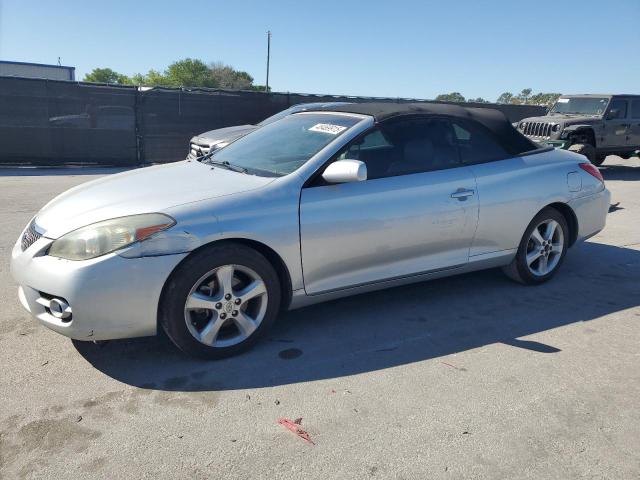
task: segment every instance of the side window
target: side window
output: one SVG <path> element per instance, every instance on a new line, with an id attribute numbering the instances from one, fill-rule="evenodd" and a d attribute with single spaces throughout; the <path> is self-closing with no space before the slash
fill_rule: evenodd
<path id="1" fill-rule="evenodd" d="M 622 119 L 626 118 L 627 114 L 627 101 L 620 99 L 613 99 L 610 104 L 609 111 L 618 110 L 618 114 L 614 118 L 618 119 Z"/>
<path id="2" fill-rule="evenodd" d="M 453 130 L 449 122 L 443 119 L 433 119 L 415 118 L 413 119 L 389 121 L 374 129 L 364 136 L 348 145 L 337 158 L 340 159 L 355 159 L 364 162 L 367 167 L 368 179 L 374 179 L 436 170 L 454 167 L 460 164 Z"/>
<path id="3" fill-rule="evenodd" d="M 393 147 L 380 130 L 376 128 L 361 138 L 351 142 L 345 150 L 338 157 L 339 160 L 350 159 L 360 160 L 362 158 L 366 158 L 368 151 L 372 155 L 382 155 L 384 150 L 391 150 Z"/>
<path id="4" fill-rule="evenodd" d="M 632 118 L 636 119 L 640 119 L 640 99 L 636 100 L 633 100 L 631 106 L 631 114 Z"/>
<path id="5" fill-rule="evenodd" d="M 466 164 L 470 164 L 483 163 L 491 161 L 504 159 L 511 156 L 493 137 L 489 132 L 485 130 L 482 126 L 475 124 L 475 122 L 454 120 L 452 123 L 462 162 Z"/>

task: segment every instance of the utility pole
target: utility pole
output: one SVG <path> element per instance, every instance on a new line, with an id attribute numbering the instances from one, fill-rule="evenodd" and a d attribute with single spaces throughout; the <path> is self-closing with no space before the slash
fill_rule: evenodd
<path id="1" fill-rule="evenodd" d="M 267 31 L 267 64 L 266 79 L 266 83 L 265 90 L 268 94 L 269 90 L 269 80 L 270 58 L 270 51 L 271 35 L 272 37 L 271 31 Z"/>

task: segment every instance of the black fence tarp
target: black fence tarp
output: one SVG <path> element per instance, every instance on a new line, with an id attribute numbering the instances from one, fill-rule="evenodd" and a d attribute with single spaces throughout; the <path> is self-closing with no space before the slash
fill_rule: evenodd
<path id="1" fill-rule="evenodd" d="M 377 101 L 394 102 L 421 101 L 413 99 L 379 98 L 215 90 L 211 89 L 172 89 L 164 88 L 142 89 L 135 87 L 8 77 L 0 77 L 0 165 L 107 165 L 126 166 L 177 161 L 185 158 L 190 137 L 205 131 L 235 125 L 254 124 L 269 116 L 298 103 L 338 101 L 358 102 Z M 466 104 L 470 106 L 492 107 L 501 110 L 513 121 L 532 116 L 544 114 L 546 108 L 535 106 L 480 104 Z"/>
<path id="2" fill-rule="evenodd" d="M 0 81 L 0 164 L 39 164 L 54 165 L 67 163 L 82 164 L 134 165 L 138 163 L 135 126 L 136 110 L 136 88 L 116 88 L 59 81 L 2 77 Z"/>

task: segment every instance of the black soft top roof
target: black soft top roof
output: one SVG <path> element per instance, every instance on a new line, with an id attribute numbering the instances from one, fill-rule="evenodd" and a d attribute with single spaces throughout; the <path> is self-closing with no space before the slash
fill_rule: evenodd
<path id="1" fill-rule="evenodd" d="M 489 108 L 474 108 L 448 104 L 428 103 L 354 103 L 337 106 L 312 108 L 306 111 L 330 111 L 368 115 L 372 116 L 377 123 L 402 116 L 413 115 L 440 115 L 474 121 L 482 125 L 492 133 L 494 137 L 509 153 L 514 155 L 540 148 L 515 129 L 502 112 Z"/>

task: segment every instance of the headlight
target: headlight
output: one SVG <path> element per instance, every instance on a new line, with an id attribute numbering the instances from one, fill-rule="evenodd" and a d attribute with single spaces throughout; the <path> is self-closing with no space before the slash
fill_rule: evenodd
<path id="1" fill-rule="evenodd" d="M 520 130 L 524 130 L 525 126 L 526 126 L 526 122 L 521 122 L 523 123 L 520 123 L 518 127 Z"/>
<path id="2" fill-rule="evenodd" d="M 560 124 L 554 124 L 552 127 L 552 131 L 555 132 L 556 132 L 560 131 L 561 127 Z"/>
<path id="3" fill-rule="evenodd" d="M 157 213 L 151 213 L 117 218 L 95 223 L 75 230 L 54 241 L 49 250 L 48 255 L 73 260 L 85 260 L 101 256 L 143 240 L 158 232 L 169 228 L 176 223 L 174 219 L 166 215 Z"/>

